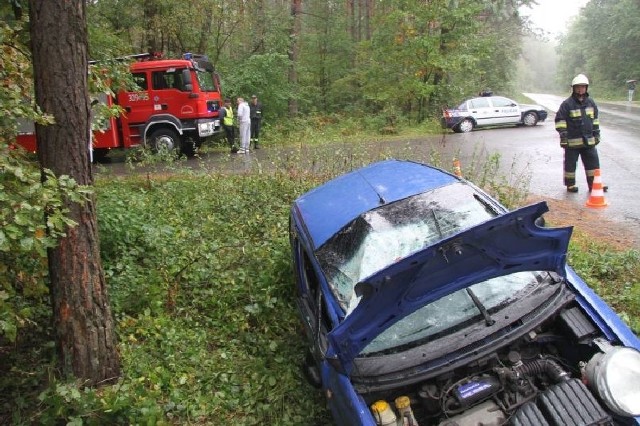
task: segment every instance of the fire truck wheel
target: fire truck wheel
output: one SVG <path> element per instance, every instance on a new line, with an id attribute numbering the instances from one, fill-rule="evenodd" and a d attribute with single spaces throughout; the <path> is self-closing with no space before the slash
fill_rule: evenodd
<path id="1" fill-rule="evenodd" d="M 162 128 L 156 130 L 152 132 L 148 139 L 148 146 L 155 152 L 157 152 L 165 150 L 170 152 L 173 151 L 179 152 L 180 146 L 180 140 L 178 134 L 174 130 L 166 128 Z"/>

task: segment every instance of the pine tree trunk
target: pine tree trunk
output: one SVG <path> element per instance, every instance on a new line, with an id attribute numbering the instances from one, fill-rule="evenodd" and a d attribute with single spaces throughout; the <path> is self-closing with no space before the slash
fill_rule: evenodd
<path id="1" fill-rule="evenodd" d="M 291 44 L 289 50 L 289 58 L 290 62 L 289 69 L 289 83 L 295 92 L 297 91 L 298 79 L 297 71 L 299 54 L 299 40 L 301 28 L 302 0 L 291 0 L 291 6 L 292 26 L 290 32 Z M 298 103 L 297 98 L 293 97 L 288 100 L 289 110 L 289 116 L 295 116 L 298 114 Z"/>
<path id="2" fill-rule="evenodd" d="M 89 155 L 90 125 L 90 111 L 87 75 L 88 69 L 86 7 L 85 0 L 30 0 L 29 6 L 36 100 L 41 109 L 55 118 L 55 125 L 36 127 L 38 155 L 41 167 L 51 169 L 56 176 L 69 175 L 82 185 L 91 185 L 93 180 Z M 66 376 L 74 376 L 84 384 L 91 386 L 110 381 L 120 376 L 120 368 L 113 320 L 108 300 L 108 292 L 100 258 L 95 200 L 92 196 L 89 201 L 80 204 L 68 201 L 69 217 L 77 223 L 48 255 L 54 327 L 61 371 Z"/>

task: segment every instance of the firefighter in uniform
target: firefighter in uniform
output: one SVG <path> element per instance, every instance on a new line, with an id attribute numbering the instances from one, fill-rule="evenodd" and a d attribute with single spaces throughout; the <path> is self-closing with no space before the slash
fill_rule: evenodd
<path id="1" fill-rule="evenodd" d="M 259 149 L 259 137 L 261 125 L 262 113 L 262 104 L 258 100 L 257 95 L 254 94 L 249 105 L 250 110 L 251 128 L 251 139 L 250 143 L 253 144 L 255 149 Z"/>
<path id="2" fill-rule="evenodd" d="M 589 83 L 588 78 L 583 74 L 579 74 L 572 80 L 572 94 L 560 106 L 555 116 L 555 127 L 560 137 L 560 145 L 564 150 L 564 184 L 569 192 L 579 192 L 576 183 L 576 173 L 577 161 L 580 156 L 584 167 L 589 190 L 591 191 L 596 169 L 600 169 L 598 152 L 596 146 L 600 141 L 600 131 L 597 105 L 589 96 L 587 91 Z M 602 187 L 606 191 L 608 187 Z"/>

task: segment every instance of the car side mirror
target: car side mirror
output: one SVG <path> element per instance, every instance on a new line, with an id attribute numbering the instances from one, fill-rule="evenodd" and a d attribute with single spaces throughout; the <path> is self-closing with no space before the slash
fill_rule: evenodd
<path id="1" fill-rule="evenodd" d="M 191 71 L 188 69 L 183 69 L 182 72 L 182 76 L 183 86 L 185 90 L 190 92 L 193 91 L 193 87 L 192 80 Z"/>

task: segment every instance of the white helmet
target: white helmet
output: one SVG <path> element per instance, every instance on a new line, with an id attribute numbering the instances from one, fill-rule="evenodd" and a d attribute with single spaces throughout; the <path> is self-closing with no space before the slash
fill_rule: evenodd
<path id="1" fill-rule="evenodd" d="M 589 81 L 587 77 L 583 74 L 578 74 L 572 81 L 571 85 L 572 87 L 576 85 L 589 85 Z"/>

